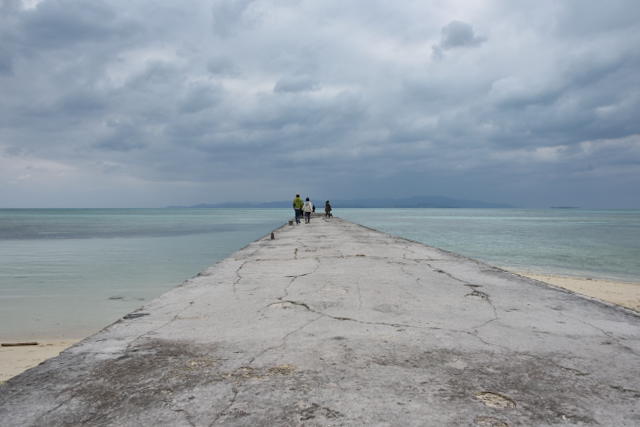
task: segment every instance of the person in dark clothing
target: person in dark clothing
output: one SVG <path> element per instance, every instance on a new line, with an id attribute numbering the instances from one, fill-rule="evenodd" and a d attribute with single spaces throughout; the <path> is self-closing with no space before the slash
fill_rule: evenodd
<path id="1" fill-rule="evenodd" d="M 333 215 L 331 213 L 332 209 L 329 201 L 327 201 L 325 205 L 325 215 L 328 219 L 329 218 Z"/>

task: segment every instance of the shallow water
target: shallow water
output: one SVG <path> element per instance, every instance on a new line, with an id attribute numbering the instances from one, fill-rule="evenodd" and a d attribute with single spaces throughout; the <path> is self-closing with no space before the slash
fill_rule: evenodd
<path id="1" fill-rule="evenodd" d="M 200 272 L 205 268 L 283 224 L 294 215 L 290 209 L 67 209 L 53 210 L 0 210 L 0 339 L 14 338 L 83 337 L 100 329 Z M 640 278 L 640 211 L 533 210 L 481 209 L 334 209 L 334 215 L 386 232 L 454 252 L 494 265 L 512 269 L 553 274 L 638 282 Z"/>
<path id="2" fill-rule="evenodd" d="M 204 210 L 126 209 L 74 210 L 0 210 L 0 338 L 16 337 L 83 337 L 98 330 L 197 274 L 202 270 L 283 224 L 290 215 L 289 210 Z"/>
<path id="3" fill-rule="evenodd" d="M 378 230 L 457 253 L 497 266 L 515 270 L 572 276 L 636 282 L 640 281 L 640 210 L 527 209 L 340 209 L 340 217 Z"/>

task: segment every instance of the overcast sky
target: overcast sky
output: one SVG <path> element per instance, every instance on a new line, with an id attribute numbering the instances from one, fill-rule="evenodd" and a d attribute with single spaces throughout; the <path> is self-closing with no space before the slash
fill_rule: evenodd
<path id="1" fill-rule="evenodd" d="M 0 207 L 157 207 L 231 201 L 288 200 L 298 191 L 314 200 L 429 195 L 508 203 L 522 207 L 577 206 L 599 208 L 640 208 L 640 3 L 636 0 L 500 0 L 424 0 L 418 1 L 346 0 L 0 0 Z"/>

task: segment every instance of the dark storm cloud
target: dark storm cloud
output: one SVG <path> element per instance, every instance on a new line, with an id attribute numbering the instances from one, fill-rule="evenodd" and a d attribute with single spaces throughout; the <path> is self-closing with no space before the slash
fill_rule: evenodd
<path id="1" fill-rule="evenodd" d="M 11 205 L 9 194 L 22 194 L 20 200 L 45 200 L 44 195 L 55 194 L 62 205 L 76 205 L 81 187 L 123 196 L 109 203 L 122 206 L 137 199 L 137 191 L 157 195 L 157 206 L 243 199 L 276 200 L 293 185 L 328 197 L 442 195 L 532 206 L 597 204 L 590 188 L 612 186 L 628 191 L 620 205 L 640 198 L 637 182 L 640 171 L 640 72 L 640 6 L 633 1 L 581 2 L 569 0 L 508 3 L 484 0 L 471 7 L 453 2 L 416 2 L 392 4 L 381 0 L 344 2 L 332 1 L 246 0 L 203 2 L 154 1 L 3 0 L 0 7 L 0 199 Z"/>

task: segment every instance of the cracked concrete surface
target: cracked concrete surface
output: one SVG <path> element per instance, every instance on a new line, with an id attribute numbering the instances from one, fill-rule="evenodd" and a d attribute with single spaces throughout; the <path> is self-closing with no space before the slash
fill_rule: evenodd
<path id="1" fill-rule="evenodd" d="M 94 425 L 248 426 L 263 425 L 349 426 L 356 425 L 458 425 L 481 426 L 582 425 L 640 425 L 640 316 L 628 310 L 602 303 L 453 254 L 385 234 L 335 218 L 328 220 L 313 218 L 311 225 L 285 226 L 251 244 L 55 358 L 12 379 L 0 387 L 0 423 L 4 426 Z"/>

